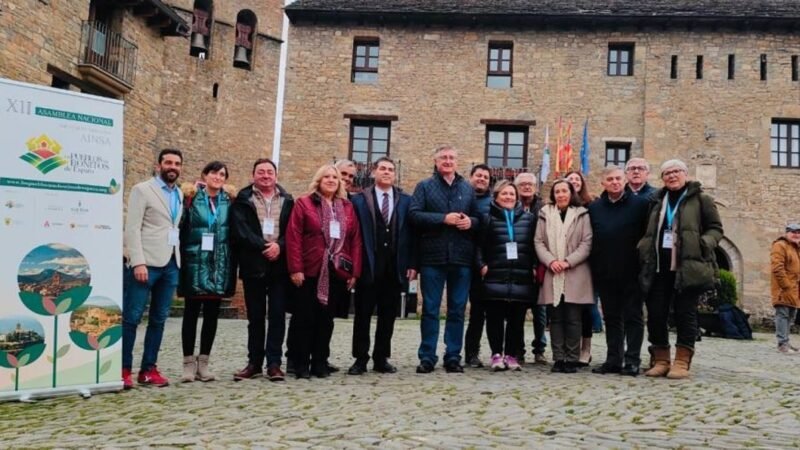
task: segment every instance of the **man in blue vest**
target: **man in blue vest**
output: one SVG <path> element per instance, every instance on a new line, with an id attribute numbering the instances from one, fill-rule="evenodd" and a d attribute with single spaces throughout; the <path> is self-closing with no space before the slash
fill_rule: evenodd
<path id="1" fill-rule="evenodd" d="M 352 352 L 355 361 L 348 371 L 349 375 L 360 375 L 366 372 L 369 359 L 371 317 L 376 308 L 378 314 L 372 358 L 374 371 L 382 373 L 396 373 L 396 368 L 388 361 L 391 354 L 391 339 L 402 291 L 409 281 L 416 278 L 416 260 L 414 239 L 408 217 L 412 197 L 393 186 L 396 179 L 396 166 L 389 157 L 381 157 L 374 163 L 372 173 L 375 182 L 373 186 L 351 197 L 361 228 L 364 267 L 356 289 Z"/>

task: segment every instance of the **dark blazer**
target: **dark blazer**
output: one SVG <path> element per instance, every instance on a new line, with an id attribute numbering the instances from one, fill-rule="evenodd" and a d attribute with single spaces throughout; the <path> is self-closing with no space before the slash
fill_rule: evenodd
<path id="1" fill-rule="evenodd" d="M 240 190 L 231 208 L 231 237 L 236 261 L 239 267 L 239 278 L 257 278 L 270 274 L 283 275 L 287 274 L 286 263 L 286 256 L 285 233 L 288 226 L 290 215 L 294 205 L 294 199 L 279 184 L 276 188 L 284 200 L 279 219 L 279 235 L 277 242 L 280 247 L 280 255 L 277 261 L 272 262 L 267 260 L 262 254 L 266 243 L 262 234 L 262 226 L 259 220 L 255 205 L 250 201 L 253 190 L 252 184 Z"/>
<path id="2" fill-rule="evenodd" d="M 395 186 L 393 195 L 394 205 L 390 227 L 396 251 L 395 260 L 395 266 L 397 270 L 397 281 L 402 284 L 407 283 L 406 273 L 408 269 L 417 270 L 417 248 L 409 218 L 409 211 L 411 204 L 411 197 Z M 360 282 L 371 284 L 374 280 L 374 275 L 376 255 L 376 225 L 375 220 L 376 208 L 374 195 L 375 187 L 373 186 L 356 195 L 351 198 L 361 229 L 363 262 Z"/>
<path id="3" fill-rule="evenodd" d="M 598 283 L 636 282 L 639 271 L 637 244 L 644 234 L 647 226 L 648 214 L 650 204 L 646 197 L 634 195 L 626 190 L 617 202 L 610 202 L 607 192 L 603 192 L 599 198 L 588 205 L 593 235 L 592 247 L 590 257 L 593 280 Z"/>

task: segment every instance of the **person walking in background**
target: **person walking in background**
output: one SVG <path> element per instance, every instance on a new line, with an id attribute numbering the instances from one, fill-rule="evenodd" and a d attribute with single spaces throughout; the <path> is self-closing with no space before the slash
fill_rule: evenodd
<path id="1" fill-rule="evenodd" d="M 484 214 L 481 219 L 476 250 L 476 268 L 482 279 L 482 299 L 485 303 L 488 338 L 492 353 L 491 367 L 493 371 L 522 369 L 517 357 L 522 351 L 520 344 L 524 342 L 524 325 L 525 315 L 536 294 L 534 272 L 537 262 L 536 253 L 533 247 L 533 240 L 537 221 L 530 212 L 524 212 L 518 200 L 517 188 L 511 181 L 503 180 L 495 185 L 489 213 Z"/>
<path id="2" fill-rule="evenodd" d="M 648 220 L 647 231 L 637 246 L 641 266 L 639 280 L 642 291 L 646 296 L 648 337 L 653 366 L 644 374 L 651 377 L 687 378 L 694 353 L 694 346 L 697 335 L 697 307 L 700 295 L 714 287 L 719 277 L 715 251 L 723 235 L 723 227 L 713 198 L 703 192 L 700 182 L 688 181 L 688 168 L 684 162 L 674 159 L 661 164 L 661 176 L 664 186 L 653 195 Z M 675 359 L 671 365 L 668 326 L 670 310 L 674 311 L 674 320 L 677 332 Z"/>
<path id="3" fill-rule="evenodd" d="M 353 288 L 361 274 L 362 254 L 362 244 L 358 221 L 352 205 L 347 196 L 339 171 L 332 165 L 324 165 L 317 170 L 313 177 L 308 193 L 297 200 L 291 213 L 286 233 L 287 263 L 292 284 L 297 288 L 293 309 L 296 316 L 296 350 L 292 349 L 296 378 L 309 378 L 312 374 L 320 379 L 330 375 L 327 359 L 330 352 L 330 341 L 333 330 L 333 317 L 337 302 L 346 301 L 338 297 Z"/>
<path id="4" fill-rule="evenodd" d="M 784 235 L 773 242 L 770 253 L 771 265 L 771 290 L 772 304 L 775 310 L 775 324 L 778 352 L 785 354 L 795 354 L 799 349 L 790 344 L 790 328 L 800 306 L 800 223 L 794 222 L 786 226 Z"/>
<path id="5" fill-rule="evenodd" d="M 286 231 L 295 200 L 278 183 L 277 167 L 271 159 L 261 158 L 253 162 L 252 183 L 240 191 L 232 207 L 232 240 L 241 278 L 243 283 L 248 322 L 248 364 L 234 375 L 234 380 L 238 381 L 260 377 L 263 373 L 262 367 L 266 356 L 267 376 L 270 381 L 281 381 L 286 377 L 281 368 L 281 358 L 286 325 L 285 316 L 289 295 L 288 271 L 286 265 Z M 268 329 L 264 326 L 268 319 Z"/>
<path id="6" fill-rule="evenodd" d="M 534 241 L 537 257 L 547 268 L 539 295 L 539 304 L 548 306 L 548 314 L 551 319 L 550 336 L 554 362 L 551 372 L 575 373 L 579 364 L 582 308 L 594 302 L 594 295 L 588 259 L 590 254 L 592 243 L 592 231 L 587 209 L 579 205 L 577 195 L 572 184 L 561 178 L 552 185 L 550 196 L 550 203 L 542 208 L 539 215 Z"/>
<path id="7" fill-rule="evenodd" d="M 183 184 L 184 208 L 180 229 L 181 257 L 182 263 L 178 293 L 185 298 L 181 335 L 183 351 L 183 369 L 182 382 L 191 382 L 196 379 L 206 382 L 216 378 L 209 368 L 209 357 L 215 338 L 222 297 L 232 297 L 236 286 L 236 275 L 230 243 L 230 207 L 235 193 L 233 187 L 224 185 L 229 176 L 227 166 L 218 160 L 207 164 L 201 172 L 201 181 Z M 202 309 L 203 323 L 201 331 L 199 355 L 194 354 L 198 321 Z"/>
<path id="8" fill-rule="evenodd" d="M 481 282 L 479 274 L 475 271 L 472 276 L 469 297 L 470 313 L 464 340 L 466 364 L 473 368 L 480 368 L 484 365 L 480 359 L 480 342 L 482 337 L 486 315 L 485 308 L 481 298 Z M 489 207 L 492 201 L 492 194 L 490 188 L 491 175 L 489 166 L 482 164 L 477 164 L 472 167 L 469 181 L 475 192 L 476 209 L 479 217 L 489 212 Z"/>
<path id="9" fill-rule="evenodd" d="M 445 345 L 444 366 L 447 373 L 463 373 L 463 367 L 460 363 L 464 332 L 464 315 L 470 282 L 474 253 L 473 231 L 477 225 L 473 188 L 457 171 L 457 150 L 451 146 L 444 145 L 437 148 L 434 153 L 435 172 L 433 176 L 420 182 L 415 188 L 410 211 L 412 223 L 420 236 L 420 269 L 423 299 L 421 326 L 421 342 L 418 352 L 420 363 L 416 369 L 417 373 L 429 373 L 433 371 L 438 359 L 436 353 L 439 330 L 439 314 L 444 287 L 447 282 L 447 315 L 444 337 Z"/>

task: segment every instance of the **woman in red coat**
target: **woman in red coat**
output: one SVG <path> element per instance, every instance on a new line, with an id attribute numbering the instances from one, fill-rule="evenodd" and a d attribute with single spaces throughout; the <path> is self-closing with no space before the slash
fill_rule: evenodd
<path id="1" fill-rule="evenodd" d="M 333 328 L 333 317 L 337 301 L 346 301 L 347 297 L 339 299 L 353 288 L 361 272 L 361 239 L 359 225 L 351 203 L 347 198 L 340 172 L 332 165 L 324 165 L 314 175 L 308 193 L 297 200 L 291 214 L 286 232 L 287 263 L 291 281 L 299 289 L 295 298 L 294 311 L 297 328 L 296 353 L 293 349 L 296 378 L 310 378 L 311 373 L 320 378 L 328 377 L 327 360 Z"/>

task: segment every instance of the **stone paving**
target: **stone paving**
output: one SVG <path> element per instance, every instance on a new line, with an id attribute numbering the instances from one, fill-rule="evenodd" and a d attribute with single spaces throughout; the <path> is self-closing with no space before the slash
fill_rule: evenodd
<path id="1" fill-rule="evenodd" d="M 414 374 L 420 322 L 413 320 L 397 321 L 393 361 L 400 371 L 393 375 L 368 374 L 357 378 L 340 372 L 329 378 L 272 383 L 264 379 L 233 383 L 231 375 L 245 363 L 246 321 L 224 320 L 220 324 L 212 365 L 220 380 L 208 383 L 177 384 L 164 388 L 140 388 L 125 393 L 96 395 L 86 401 L 77 396 L 43 400 L 34 404 L 0 403 L 0 448 L 72 447 L 247 448 L 341 448 L 345 449 L 468 448 L 800 448 L 800 357 L 777 354 L 770 334 L 757 334 L 754 341 L 745 342 L 705 338 L 699 343 L 690 381 L 593 375 L 587 369 L 574 375 L 551 374 L 548 367 L 526 365 L 523 372 L 492 373 L 486 369 L 468 369 L 465 374 L 446 374 L 440 367 L 431 375 Z M 177 381 L 180 371 L 180 319 L 169 319 L 160 365 L 167 376 Z M 332 362 L 345 371 L 352 361 L 348 353 L 353 321 L 337 321 L 334 336 Z M 595 335 L 594 360 L 604 360 L 603 335 Z M 141 354 L 141 345 L 136 350 L 137 361 Z M 488 350 L 484 341 L 484 360 Z"/>

